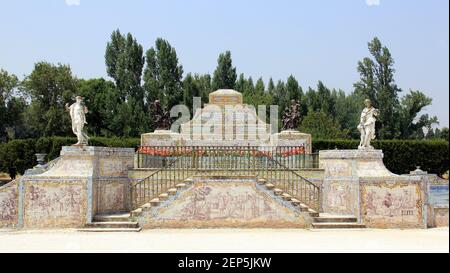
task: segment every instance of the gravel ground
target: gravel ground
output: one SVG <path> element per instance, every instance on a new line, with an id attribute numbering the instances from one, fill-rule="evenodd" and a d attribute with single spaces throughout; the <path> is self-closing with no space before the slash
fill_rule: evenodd
<path id="1" fill-rule="evenodd" d="M 273 229 L 182 229 L 178 230 L 170 229 L 143 230 L 139 233 L 84 233 L 73 230 L 28 230 L 16 231 L 0 230 L 0 252 L 444 252 L 449 253 L 449 228 L 436 228 L 424 230 L 377 230 L 373 229 L 357 230 L 313 230 Z"/>

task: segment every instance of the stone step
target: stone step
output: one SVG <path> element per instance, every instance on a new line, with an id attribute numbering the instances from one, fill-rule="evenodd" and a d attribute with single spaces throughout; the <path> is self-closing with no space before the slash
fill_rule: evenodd
<path id="1" fill-rule="evenodd" d="M 267 180 L 265 179 L 258 179 L 257 182 L 258 184 L 263 185 L 267 183 Z"/>
<path id="2" fill-rule="evenodd" d="M 136 222 L 94 222 L 86 224 L 86 227 L 91 228 L 138 228 L 139 226 L 140 225 Z"/>
<path id="3" fill-rule="evenodd" d="M 138 208 L 138 209 L 132 211 L 131 214 L 132 217 L 138 217 L 142 215 L 143 210 L 142 208 Z"/>
<path id="4" fill-rule="evenodd" d="M 275 195 L 278 196 L 280 196 L 283 192 L 284 191 L 278 188 L 276 188 L 273 190 Z"/>
<path id="5" fill-rule="evenodd" d="M 93 221 L 96 222 L 125 222 L 129 221 L 130 215 L 130 213 L 119 213 L 115 214 L 99 214 L 95 216 L 94 215 Z"/>
<path id="6" fill-rule="evenodd" d="M 300 203 L 299 206 L 300 211 L 304 212 L 308 212 L 309 211 L 309 207 L 307 205 Z"/>
<path id="7" fill-rule="evenodd" d="M 151 207 L 155 207 L 159 205 L 160 204 L 160 200 L 157 198 L 155 198 L 151 200 L 150 203 Z"/>
<path id="8" fill-rule="evenodd" d="M 163 193 L 158 196 L 159 200 L 163 201 L 167 200 L 169 196 L 168 193 Z"/>
<path id="9" fill-rule="evenodd" d="M 177 189 L 175 188 L 171 188 L 168 190 L 168 194 L 171 195 L 175 195 L 177 193 Z"/>
<path id="10" fill-rule="evenodd" d="M 286 201 L 290 201 L 292 198 L 292 196 L 286 193 L 285 193 L 281 195 L 282 199 Z"/>
<path id="11" fill-rule="evenodd" d="M 265 184 L 266 188 L 266 189 L 271 190 L 275 188 L 275 187 L 276 186 L 271 183 L 267 183 Z"/>
<path id="12" fill-rule="evenodd" d="M 290 200 L 293 206 L 298 206 L 302 203 L 297 199 L 293 198 Z"/>
<path id="13" fill-rule="evenodd" d="M 308 212 L 311 218 L 312 217 L 319 217 L 319 213 L 311 209 L 309 209 Z"/>
<path id="14" fill-rule="evenodd" d="M 139 232 L 143 229 L 140 227 L 136 228 L 85 228 L 79 229 L 76 231 L 83 232 Z"/>
<path id="15" fill-rule="evenodd" d="M 340 222 L 336 223 L 312 223 L 312 227 L 318 229 L 352 229 L 365 228 L 365 226 L 366 225 L 357 223 L 351 222 Z"/>
<path id="16" fill-rule="evenodd" d="M 331 223 L 348 222 L 346 223 L 353 222 L 357 222 L 357 218 L 355 216 L 351 215 L 339 215 L 323 214 L 319 214 L 319 216 L 318 217 L 314 217 L 314 221 L 320 223 L 326 223 L 326 222 Z"/>
<path id="17" fill-rule="evenodd" d="M 176 185 L 177 190 L 178 189 L 182 189 L 187 187 L 186 183 L 180 183 Z"/>
<path id="18" fill-rule="evenodd" d="M 151 210 L 152 205 L 151 203 L 147 203 L 145 204 L 140 207 L 142 210 L 143 211 L 147 211 Z"/>

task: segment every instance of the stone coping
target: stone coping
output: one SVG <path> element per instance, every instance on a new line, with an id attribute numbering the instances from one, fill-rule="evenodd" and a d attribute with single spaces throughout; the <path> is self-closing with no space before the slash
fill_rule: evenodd
<path id="1" fill-rule="evenodd" d="M 382 151 L 383 150 L 360 150 L 355 149 L 351 150 L 323 150 L 319 151 L 319 158 L 322 159 L 383 159 L 384 155 Z"/>
<path id="2" fill-rule="evenodd" d="M 127 156 L 134 155 L 135 150 L 132 148 L 105 147 L 94 146 L 63 146 L 61 150 L 61 156 L 67 156 L 65 155 L 74 156 L 84 156 L 89 155 L 91 156 L 96 155 L 109 156 L 113 155 L 120 156 Z"/>

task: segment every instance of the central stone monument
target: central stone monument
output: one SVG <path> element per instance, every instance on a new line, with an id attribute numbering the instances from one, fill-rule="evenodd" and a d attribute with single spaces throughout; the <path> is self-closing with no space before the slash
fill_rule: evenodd
<path id="1" fill-rule="evenodd" d="M 272 131 L 271 126 L 259 117 L 254 107 L 243 103 L 243 98 L 241 93 L 237 91 L 229 89 L 220 89 L 209 94 L 209 103 L 205 104 L 203 109 L 196 109 L 192 119 L 185 123 L 181 124 L 181 129 L 179 133 L 168 130 L 156 130 L 152 133 L 148 133 L 141 135 L 141 146 L 247 146 L 305 146 L 305 153 L 311 153 L 311 135 L 302 133 L 292 129 L 286 130 L 279 133 Z"/>

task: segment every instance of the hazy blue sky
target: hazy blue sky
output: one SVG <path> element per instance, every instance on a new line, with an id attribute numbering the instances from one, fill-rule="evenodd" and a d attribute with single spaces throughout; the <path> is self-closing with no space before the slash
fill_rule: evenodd
<path id="1" fill-rule="evenodd" d="M 368 55 L 367 44 L 375 35 L 389 48 L 396 61 L 396 81 L 405 93 L 410 89 L 419 89 L 433 98 L 433 105 L 425 111 L 438 116 L 442 126 L 449 126 L 449 2 L 445 0 L 341 0 L 305 1 L 291 0 L 266 1 L 260 0 L 222 1 L 166 0 L 154 1 L 122 0 L 0 0 L 0 67 L 21 77 L 31 72 L 34 63 L 41 60 L 70 64 L 75 74 L 81 78 L 106 76 L 104 61 L 105 46 L 112 31 L 118 28 L 123 32 L 131 32 L 146 49 L 152 46 L 157 37 L 164 37 L 175 47 L 185 72 L 212 73 L 219 53 L 231 49 L 234 63 L 239 71 L 256 78 L 262 76 L 266 83 L 271 75 L 275 80 L 286 79 L 291 73 L 297 78 L 304 89 L 317 84 L 320 79 L 330 88 L 340 88 L 348 92 L 353 90 L 353 84 L 358 78 L 356 67 L 358 60 Z"/>

